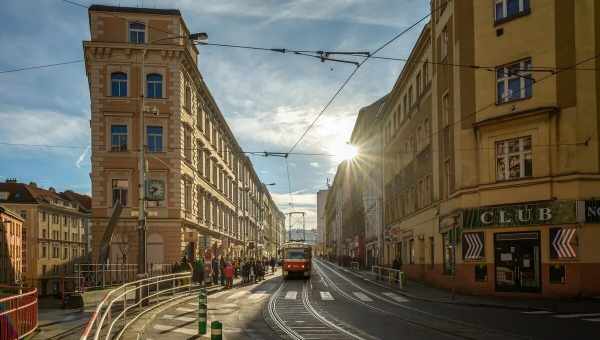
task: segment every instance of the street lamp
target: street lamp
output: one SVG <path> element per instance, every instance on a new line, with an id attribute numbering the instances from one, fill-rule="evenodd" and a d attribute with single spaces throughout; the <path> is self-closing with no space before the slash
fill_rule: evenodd
<path id="1" fill-rule="evenodd" d="M 142 52 L 140 76 L 141 85 L 140 88 L 140 104 L 139 108 L 140 118 L 140 141 L 138 170 L 139 174 L 139 202 L 138 225 L 138 277 L 142 278 L 146 276 L 147 244 L 146 234 L 147 232 L 145 204 L 145 197 L 146 185 L 145 174 L 146 170 L 145 153 L 145 146 L 144 108 L 145 76 L 144 72 L 145 60 L 145 55 L 147 51 L 148 45 L 155 43 L 159 41 L 168 39 L 187 38 L 193 42 L 209 39 L 207 33 L 202 32 L 200 33 L 194 33 L 187 35 L 171 36 L 151 41 L 143 44 Z"/>

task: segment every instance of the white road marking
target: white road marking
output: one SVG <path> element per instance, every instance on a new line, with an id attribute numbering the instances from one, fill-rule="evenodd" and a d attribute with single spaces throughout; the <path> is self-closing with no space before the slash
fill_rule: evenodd
<path id="1" fill-rule="evenodd" d="M 229 300 L 236 299 L 244 295 L 249 294 L 249 291 L 239 291 L 241 292 L 237 292 L 227 297 L 226 300 Z"/>
<path id="2" fill-rule="evenodd" d="M 187 322 L 191 322 L 196 320 L 196 318 L 194 317 L 177 316 L 168 314 L 165 314 L 160 318 L 164 319 L 180 321 Z"/>
<path id="3" fill-rule="evenodd" d="M 197 310 L 195 309 L 186 308 L 182 307 L 178 307 L 177 309 L 176 307 L 176 311 L 186 313 L 193 312 Z"/>
<path id="4" fill-rule="evenodd" d="M 270 294 L 266 294 L 266 291 L 262 290 L 260 291 L 256 291 L 251 294 L 248 298 L 248 300 L 257 300 L 269 295 Z"/>
<path id="5" fill-rule="evenodd" d="M 354 295 L 362 301 L 368 302 L 372 302 L 374 300 L 370 298 L 370 297 L 365 294 L 361 292 L 353 292 Z"/>
<path id="6" fill-rule="evenodd" d="M 297 291 L 288 291 L 285 296 L 285 299 L 290 300 L 295 300 L 297 296 Z"/>
<path id="7" fill-rule="evenodd" d="M 566 314 L 556 315 L 553 317 L 558 318 L 571 318 L 590 317 L 596 317 L 600 316 L 600 313 L 589 313 L 585 314 Z"/>
<path id="8" fill-rule="evenodd" d="M 386 292 L 388 293 L 381 293 L 384 295 L 396 301 L 397 302 L 404 303 L 410 301 L 404 297 L 391 292 Z"/>
<path id="9" fill-rule="evenodd" d="M 587 319 L 583 319 L 581 320 L 592 322 L 600 322 L 600 318 L 593 318 L 589 319 L 585 318 Z"/>
<path id="10" fill-rule="evenodd" d="M 532 311 L 522 312 L 522 314 L 538 315 L 553 314 L 553 312 L 540 310 L 541 311 Z"/>
<path id="11" fill-rule="evenodd" d="M 326 300 L 333 301 L 334 299 L 330 292 L 322 291 L 321 290 L 320 295 L 322 300 Z"/>
<path id="12" fill-rule="evenodd" d="M 172 326 L 159 324 L 157 324 L 152 327 L 156 330 L 161 331 L 166 331 L 179 333 L 189 335 L 197 335 L 197 330 L 195 329 L 186 328 L 182 327 L 176 328 Z"/>

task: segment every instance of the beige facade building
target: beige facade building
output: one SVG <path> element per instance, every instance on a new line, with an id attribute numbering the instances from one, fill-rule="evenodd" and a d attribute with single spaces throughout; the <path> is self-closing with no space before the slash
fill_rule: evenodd
<path id="1" fill-rule="evenodd" d="M 483 1 L 457 1 L 435 0 L 432 4 L 432 19 L 424 27 L 396 83 L 386 98 L 382 111 L 384 220 L 385 224 L 383 262 L 389 266 L 397 259 L 410 278 L 466 293 L 520 296 L 587 296 L 600 294 L 600 254 L 598 241 L 600 237 L 600 135 L 600 5 L 597 1 L 509 0 Z M 333 210 L 326 213 L 334 228 L 340 224 Z M 360 157 L 374 157 L 375 152 L 361 152 Z M 342 189 L 334 181 L 333 196 Z M 334 199 L 329 199 L 328 207 L 335 208 Z"/>
<path id="2" fill-rule="evenodd" d="M 23 218 L 13 211 L 0 205 L 0 284 L 5 285 L 14 285 L 22 282 L 22 244 Z"/>
<path id="3" fill-rule="evenodd" d="M 120 200 L 124 207 L 112 242 L 111 263 L 137 263 L 137 221 L 139 210 L 139 150 L 143 147 L 147 163 L 146 178 L 152 190 L 146 202 L 148 236 L 148 264 L 175 263 L 185 254 L 205 252 L 210 248 L 212 254 L 235 256 L 255 254 L 263 234 L 260 223 L 260 213 L 264 206 L 260 194 L 264 189 L 249 159 L 244 154 L 212 96 L 197 66 L 199 51 L 189 38 L 190 34 L 179 10 L 132 8 L 93 5 L 89 9 L 91 40 L 83 42 L 91 100 L 93 219 L 93 251 L 97 252 L 115 203 Z M 144 114 L 144 126 L 140 126 L 140 110 Z M 140 108 L 143 95 L 145 107 Z"/>
<path id="4" fill-rule="evenodd" d="M 19 183 L 15 180 L 8 180 L 4 183 L 0 183 L 0 202 L 4 207 L 16 212 L 23 218 L 22 243 L 22 281 L 25 285 L 37 287 L 42 295 L 59 293 L 60 277 L 73 271 L 73 264 L 82 261 L 87 254 L 86 250 L 87 236 L 85 230 L 85 226 L 90 217 L 90 211 L 81 201 L 73 199 L 71 194 L 67 192 L 59 193 L 53 188 L 44 189 L 33 183 L 27 184 Z"/>

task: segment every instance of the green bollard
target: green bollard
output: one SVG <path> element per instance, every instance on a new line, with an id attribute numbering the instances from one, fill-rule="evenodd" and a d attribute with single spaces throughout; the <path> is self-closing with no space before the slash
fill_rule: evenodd
<path id="1" fill-rule="evenodd" d="M 211 324 L 211 340 L 222 340 L 222 323 L 218 321 L 213 321 Z"/>
<path id="2" fill-rule="evenodd" d="M 203 290 L 201 290 L 199 295 L 198 312 L 198 333 L 199 335 L 203 335 L 207 333 L 207 303 L 206 292 Z"/>

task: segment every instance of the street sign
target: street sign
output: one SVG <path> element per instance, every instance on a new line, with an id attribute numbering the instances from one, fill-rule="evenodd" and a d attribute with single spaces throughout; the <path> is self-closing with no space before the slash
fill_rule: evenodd
<path id="1" fill-rule="evenodd" d="M 485 237 L 484 232 L 476 232 L 472 233 L 463 233 L 463 245 L 462 249 L 463 253 L 463 260 L 474 260 L 483 259 L 485 252 Z"/>
<path id="2" fill-rule="evenodd" d="M 576 228 L 550 228 L 550 257 L 555 259 L 574 258 L 577 256 L 577 243 Z"/>

